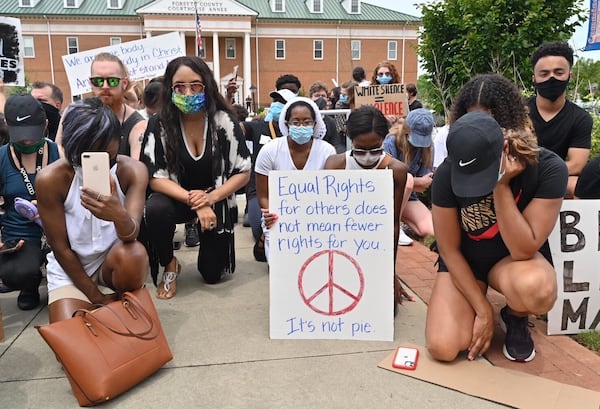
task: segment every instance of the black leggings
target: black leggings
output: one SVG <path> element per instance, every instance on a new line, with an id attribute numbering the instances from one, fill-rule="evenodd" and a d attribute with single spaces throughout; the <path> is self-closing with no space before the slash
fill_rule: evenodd
<path id="1" fill-rule="evenodd" d="M 147 227 L 148 239 L 158 254 L 158 258 L 160 266 L 165 266 L 173 259 L 173 248 L 172 243 L 176 225 L 197 217 L 196 213 L 189 208 L 189 206 L 160 193 L 152 193 L 147 199 L 145 207 L 145 219 Z M 197 268 L 207 283 L 215 283 L 221 280 L 225 268 L 224 261 L 219 256 L 219 245 L 216 230 L 203 232 L 199 231 L 200 241 L 198 256 Z"/>
<path id="2" fill-rule="evenodd" d="M 0 277 L 5 285 L 14 290 L 21 290 L 32 291 L 38 287 L 42 279 L 40 268 L 43 260 L 43 254 L 41 248 L 41 244 L 38 242 L 25 241 L 24 245 L 17 252 L 0 254 Z"/>

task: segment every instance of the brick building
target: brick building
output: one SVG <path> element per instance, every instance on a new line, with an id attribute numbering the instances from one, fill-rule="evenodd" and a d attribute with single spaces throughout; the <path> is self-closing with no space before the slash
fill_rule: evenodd
<path id="1" fill-rule="evenodd" d="M 300 77 L 305 93 L 312 82 L 320 80 L 333 87 L 333 81 L 341 83 L 351 78 L 352 69 L 356 66 L 363 66 L 369 77 L 376 64 L 383 60 L 390 60 L 395 64 L 405 83 L 416 82 L 418 62 L 416 50 L 420 20 L 416 17 L 372 5 L 360 0 L 91 0 L 1 0 L 0 15 L 19 18 L 22 26 L 26 77 L 28 81 L 42 80 L 54 82 L 64 91 L 66 102 L 70 102 L 70 90 L 62 60 L 63 55 L 150 37 L 177 31 L 188 55 L 196 54 L 196 34 L 195 13 L 196 6 L 201 20 L 203 49 L 201 55 L 213 70 L 218 82 L 225 85 L 232 74 L 233 66 L 239 66 L 238 82 L 240 91 L 236 98 L 242 103 L 249 95 L 260 107 L 270 104 L 269 92 L 273 89 L 276 78 L 284 73 L 292 73 Z"/>

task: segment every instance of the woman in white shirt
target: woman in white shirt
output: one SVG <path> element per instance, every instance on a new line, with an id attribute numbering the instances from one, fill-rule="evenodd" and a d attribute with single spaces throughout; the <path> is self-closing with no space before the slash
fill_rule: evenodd
<path id="1" fill-rule="evenodd" d="M 271 170 L 316 170 L 323 169 L 327 158 L 336 153 L 335 148 L 322 139 L 326 132 L 326 127 L 316 105 L 310 98 L 296 97 L 287 102 L 280 115 L 279 124 L 283 137 L 274 139 L 263 147 L 258 154 L 255 165 L 257 196 L 263 215 L 263 240 L 257 243 L 257 247 L 263 246 L 268 261 L 269 230 L 277 219 L 278 215 L 269 211 L 268 175 Z"/>

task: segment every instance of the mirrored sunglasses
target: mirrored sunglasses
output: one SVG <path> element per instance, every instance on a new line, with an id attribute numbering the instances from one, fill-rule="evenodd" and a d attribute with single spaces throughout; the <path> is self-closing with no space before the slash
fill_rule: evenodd
<path id="1" fill-rule="evenodd" d="M 122 79 L 123 78 L 115 77 L 91 77 L 90 80 L 91 84 L 96 87 L 103 87 L 105 82 L 107 82 L 110 87 L 117 87 L 120 83 Z"/>
<path id="2" fill-rule="evenodd" d="M 378 148 L 368 149 L 369 150 L 353 148 L 351 152 L 353 157 L 354 156 L 359 157 L 368 155 L 377 156 L 383 154 L 384 150 L 383 146 L 382 146 Z"/>

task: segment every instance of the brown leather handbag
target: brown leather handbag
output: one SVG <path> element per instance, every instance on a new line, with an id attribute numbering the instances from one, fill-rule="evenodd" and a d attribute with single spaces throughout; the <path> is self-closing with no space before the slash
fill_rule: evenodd
<path id="1" fill-rule="evenodd" d="M 46 325 L 36 327 L 41 335 L 55 353 L 62 365 L 80 406 L 92 406 L 112 399 L 136 385 L 151 375 L 172 359 L 172 353 L 166 339 L 149 292 L 145 287 L 131 292 L 124 293 L 122 299 L 92 310 L 79 310 L 74 313 L 72 318 Z"/>

